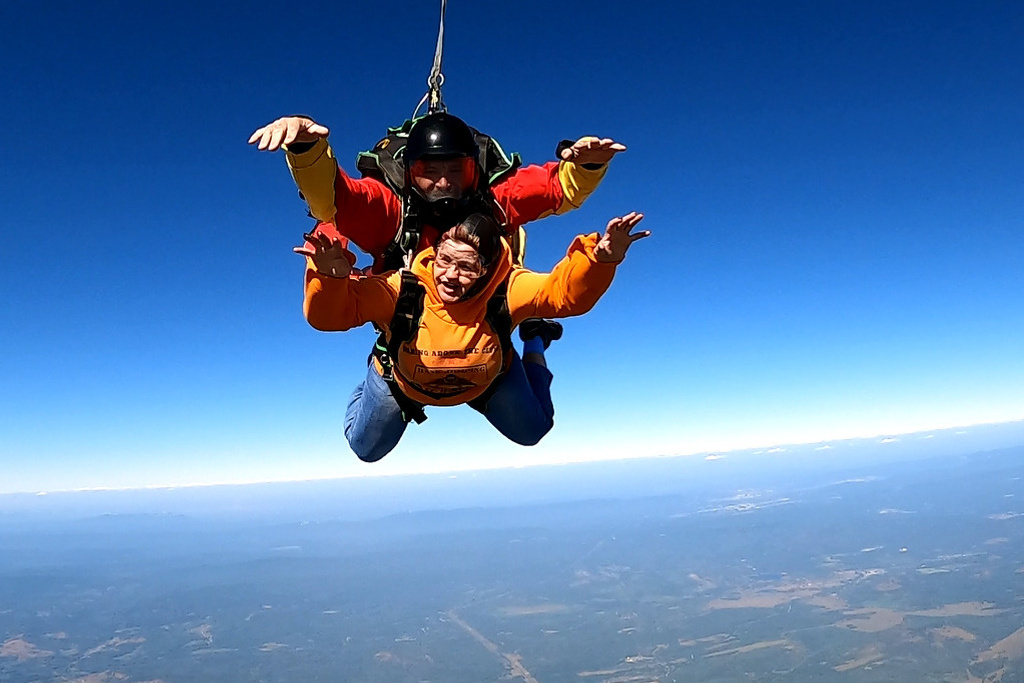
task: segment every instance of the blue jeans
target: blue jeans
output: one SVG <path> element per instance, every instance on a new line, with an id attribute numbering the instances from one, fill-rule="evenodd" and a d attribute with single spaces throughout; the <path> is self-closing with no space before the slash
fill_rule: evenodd
<path id="1" fill-rule="evenodd" d="M 553 427 L 554 410 L 550 394 L 550 387 L 553 377 L 547 368 L 538 364 L 524 362 L 514 351 L 514 356 L 506 373 L 497 379 L 494 391 L 483 408 L 477 408 L 492 425 L 507 438 L 521 445 L 536 445 Z M 373 462 L 379 460 L 393 450 L 402 437 L 408 424 L 403 418 L 401 410 L 384 381 L 371 362 L 365 380 L 357 386 L 351 397 L 346 411 L 344 431 L 351 448 L 362 461 Z"/>

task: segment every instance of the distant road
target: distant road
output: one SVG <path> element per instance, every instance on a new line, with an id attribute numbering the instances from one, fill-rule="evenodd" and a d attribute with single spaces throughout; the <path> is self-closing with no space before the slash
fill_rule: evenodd
<path id="1" fill-rule="evenodd" d="M 522 664 L 520 655 L 500 652 L 498 646 L 461 618 L 452 610 L 447 610 L 446 616 L 462 628 L 489 651 L 503 660 L 509 665 L 511 674 L 516 677 L 520 677 L 527 683 L 540 683 Z"/>

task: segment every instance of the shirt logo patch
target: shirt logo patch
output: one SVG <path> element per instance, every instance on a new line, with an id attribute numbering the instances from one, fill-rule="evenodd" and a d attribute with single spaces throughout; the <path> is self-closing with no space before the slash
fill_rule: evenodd
<path id="1" fill-rule="evenodd" d="M 487 372 L 487 365 L 482 364 L 466 367 L 462 367 L 455 372 L 447 368 L 431 368 L 420 365 L 415 366 L 413 382 L 421 387 L 425 392 L 441 395 L 454 395 L 477 387 L 486 380 Z M 469 378 L 474 378 L 480 380 L 476 383 Z"/>

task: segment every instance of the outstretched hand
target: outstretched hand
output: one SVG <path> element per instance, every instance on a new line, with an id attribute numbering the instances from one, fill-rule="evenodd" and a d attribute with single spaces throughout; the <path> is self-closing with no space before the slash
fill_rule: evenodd
<path id="1" fill-rule="evenodd" d="M 608 138 L 603 139 L 592 136 L 584 136 L 578 140 L 570 147 L 564 149 L 561 153 L 561 158 L 566 161 L 570 161 L 579 164 L 604 164 L 610 161 L 615 154 L 626 150 L 626 146 Z"/>
<path id="2" fill-rule="evenodd" d="M 617 263 L 623 260 L 629 248 L 633 243 L 650 235 L 650 231 L 642 231 L 631 234 L 630 232 L 644 217 L 642 213 L 632 212 L 624 216 L 611 219 L 608 223 L 604 234 L 600 239 L 595 248 L 595 257 L 598 262 L 607 263 Z"/>
<path id="3" fill-rule="evenodd" d="M 248 141 L 249 144 L 256 144 L 259 150 L 275 151 L 286 145 L 296 142 L 313 142 L 329 134 L 328 128 L 306 117 L 296 116 L 280 118 L 256 130 L 250 137 Z"/>
<path id="4" fill-rule="evenodd" d="M 310 258 L 318 273 L 332 277 L 341 278 L 347 278 L 352 270 L 352 263 L 342 241 L 318 231 L 314 233 L 309 233 L 302 235 L 308 244 L 293 248 L 293 252 Z"/>

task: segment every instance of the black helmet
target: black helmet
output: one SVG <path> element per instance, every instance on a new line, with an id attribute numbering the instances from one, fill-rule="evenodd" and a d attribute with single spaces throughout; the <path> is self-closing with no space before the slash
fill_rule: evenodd
<path id="1" fill-rule="evenodd" d="M 479 150 L 474 134 L 467 124 L 460 119 L 446 112 L 437 112 L 425 116 L 415 122 L 410 131 L 405 147 L 404 158 L 407 164 L 414 161 L 427 158 L 444 159 L 463 157 L 478 158 Z"/>
<path id="2" fill-rule="evenodd" d="M 478 194 L 482 174 L 478 158 L 479 149 L 474 132 L 460 119 L 445 112 L 439 112 L 424 116 L 413 124 L 403 154 L 407 195 L 413 204 L 419 206 L 419 210 L 426 219 L 443 229 L 452 225 L 467 213 L 474 197 Z M 432 168 L 443 161 L 447 167 L 456 162 L 458 176 L 461 182 L 456 186 L 435 189 L 425 194 L 413 180 L 419 177 L 431 177 Z"/>

